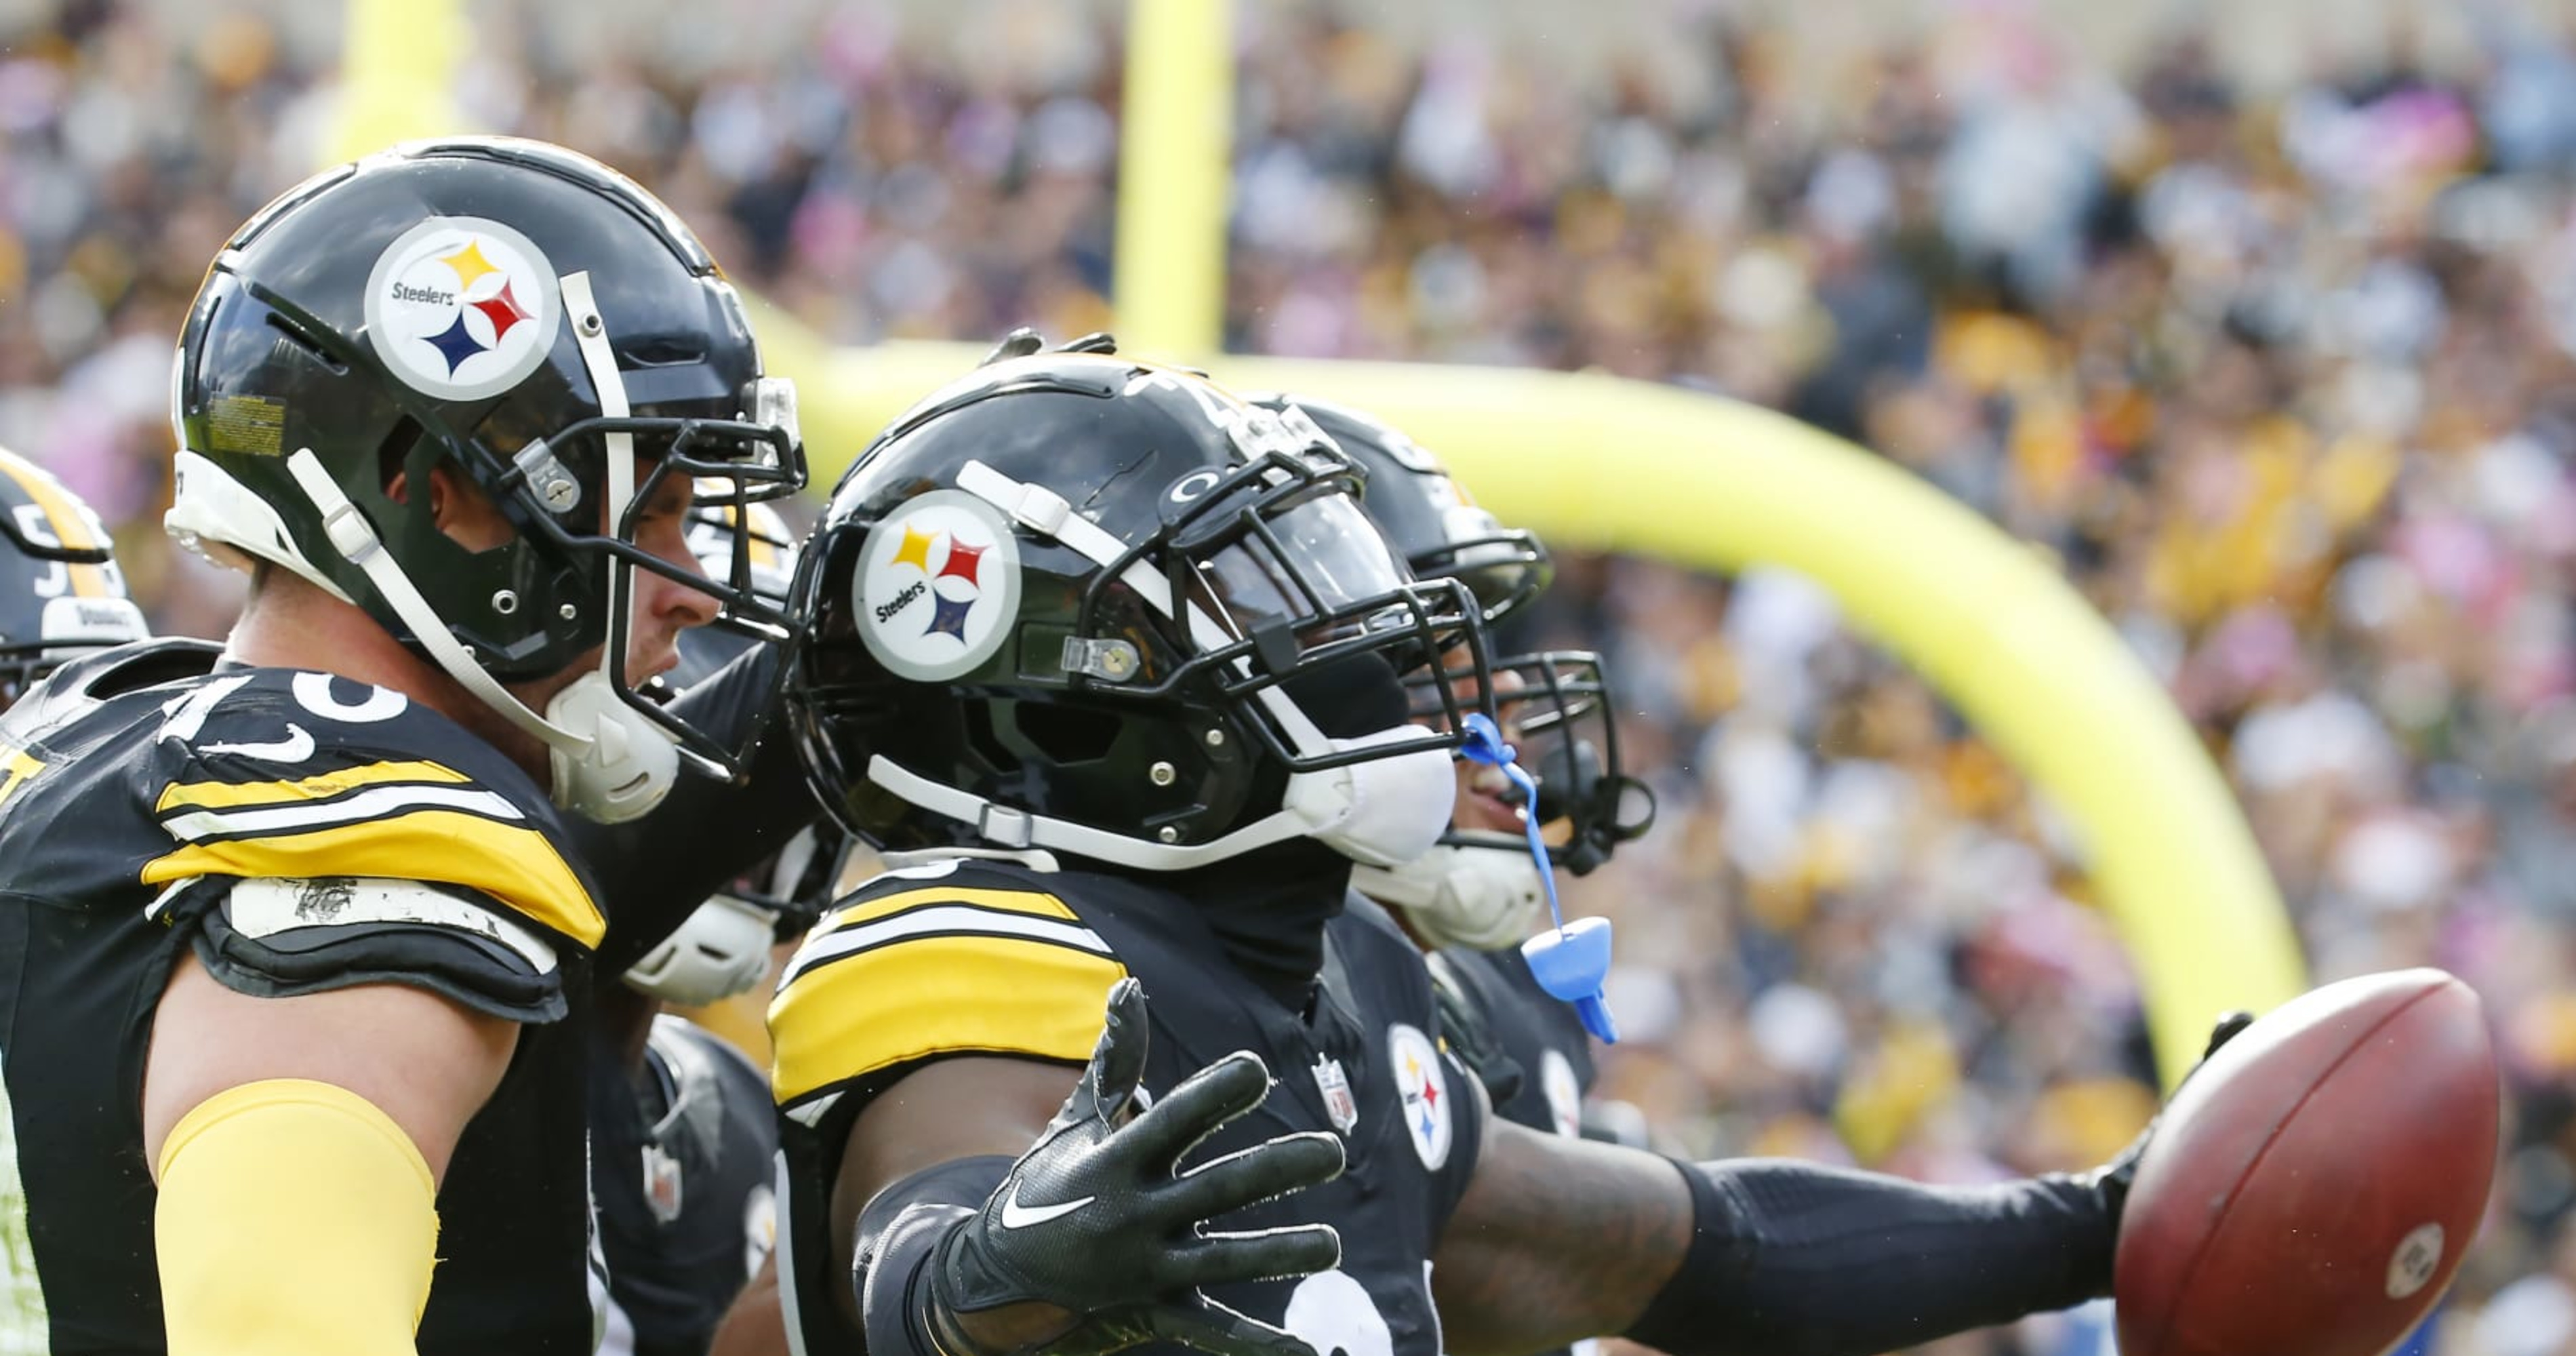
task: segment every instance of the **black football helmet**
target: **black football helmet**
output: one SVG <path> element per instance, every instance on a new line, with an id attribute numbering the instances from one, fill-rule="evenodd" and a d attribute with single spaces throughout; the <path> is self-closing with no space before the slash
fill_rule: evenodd
<path id="1" fill-rule="evenodd" d="M 1089 339 L 1077 351 L 1013 348 L 903 415 L 855 463 L 808 544 L 799 590 L 813 621 L 790 693 L 791 719 L 822 798 L 849 831 L 889 851 L 960 845 L 1044 849 L 1145 870 L 1183 870 L 1296 836 L 1313 836 L 1357 860 L 1401 860 L 1429 847 L 1446 824 L 1454 784 L 1448 764 L 1467 710 L 1450 697 L 1426 724 L 1410 724 L 1399 675 L 1450 654 L 1482 673 L 1484 649 L 1476 602 L 1463 583 L 1413 581 L 1356 504 L 1361 474 L 1309 420 L 1256 409 L 1196 374 L 1118 356 Z"/>
<path id="2" fill-rule="evenodd" d="M 1546 650 L 1498 656 L 1489 662 L 1519 758 L 1540 788 L 1530 814 L 1544 824 L 1566 826 L 1549 850 L 1554 864 L 1583 875 L 1605 863 L 1617 845 L 1645 833 L 1655 812 L 1651 790 L 1621 770 L 1614 710 L 1600 656 L 1589 651 Z M 1264 409 L 1301 410 L 1369 474 L 1362 507 L 1421 577 L 1459 579 L 1474 592 L 1487 625 L 1499 624 L 1542 593 L 1553 580 L 1553 561 L 1533 533 L 1505 527 L 1476 503 L 1439 460 L 1404 433 L 1360 411 L 1327 401 L 1267 392 L 1249 398 Z M 1362 872 L 1362 889 L 1404 906 L 1436 941 L 1489 948 L 1518 943 L 1544 914 L 1544 900 L 1521 836 L 1457 828 L 1444 837 L 1438 850 L 1400 867 Z M 1436 719 L 1473 674 L 1434 667 L 1407 676 L 1417 718 Z"/>
<path id="3" fill-rule="evenodd" d="M 109 535 L 97 514 L 44 469 L 13 452 L 0 447 L 0 711 L 63 661 L 81 652 L 146 638 L 148 631 L 112 555 Z"/>
<path id="4" fill-rule="evenodd" d="M 1297 406 L 1367 472 L 1369 484 L 1365 508 L 1419 579 L 1455 578 L 1466 584 L 1480 603 L 1484 622 L 1490 629 L 1543 593 L 1553 580 L 1553 560 L 1532 532 L 1506 527 L 1474 500 L 1436 457 L 1398 429 L 1350 406 L 1280 393 L 1248 394 L 1251 403 L 1280 413 Z"/>
<path id="5" fill-rule="evenodd" d="M 166 525 L 182 542 L 228 563 L 271 562 L 349 601 L 554 751 L 558 799 L 594 817 L 627 818 L 656 801 L 679 761 L 720 776 L 739 773 L 740 748 L 727 748 L 631 692 L 625 673 L 630 571 L 641 568 L 685 580 L 719 598 L 725 623 L 772 643 L 790 635 L 793 619 L 754 595 L 745 569 L 711 582 L 634 545 L 638 517 L 666 476 L 693 477 L 702 496 L 737 504 L 793 493 L 806 475 L 791 385 L 765 374 L 740 299 L 693 234 L 645 190 L 592 159 L 541 143 L 499 137 L 409 144 L 321 174 L 280 197 L 242 226 L 211 267 L 186 323 L 173 381 L 177 493 Z M 482 489 L 518 532 L 508 544 L 476 552 L 436 528 L 427 494 L 389 494 L 398 474 L 416 486 L 442 464 Z M 600 679 L 583 678 L 540 717 L 498 686 L 558 675 L 601 646 Z M 635 455 L 651 463 L 638 485 Z"/>

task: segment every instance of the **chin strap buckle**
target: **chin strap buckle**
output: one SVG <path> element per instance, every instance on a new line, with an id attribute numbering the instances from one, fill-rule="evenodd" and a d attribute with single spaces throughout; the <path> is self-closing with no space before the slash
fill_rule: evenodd
<path id="1" fill-rule="evenodd" d="M 326 536 L 342 557 L 350 563 L 364 568 L 367 560 L 381 550 L 381 543 L 362 513 L 354 504 L 345 500 L 324 515 L 323 523 Z"/>
<path id="2" fill-rule="evenodd" d="M 983 841 L 1010 850 L 1028 849 L 1033 843 L 1033 826 L 1029 814 L 1016 809 L 987 803 L 982 806 L 978 818 L 977 834 Z"/>

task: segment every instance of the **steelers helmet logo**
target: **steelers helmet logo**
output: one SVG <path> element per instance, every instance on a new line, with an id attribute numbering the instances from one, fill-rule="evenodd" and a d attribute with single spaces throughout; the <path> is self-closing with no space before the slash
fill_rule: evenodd
<path id="1" fill-rule="evenodd" d="M 560 311 L 557 275 L 544 255 L 524 235 L 499 223 L 478 218 L 441 217 L 425 220 L 398 237 L 380 256 L 371 273 L 364 307 L 369 337 L 380 359 L 406 384 L 438 399 L 484 399 L 512 388 L 544 360 L 556 333 Z"/>
<path id="2" fill-rule="evenodd" d="M 910 501 L 871 532 L 852 584 L 859 634 L 870 653 L 892 673 L 918 681 L 943 681 L 974 671 L 1000 649 L 1016 616 L 1020 570 L 1016 541 L 1007 520 L 983 501 L 961 491 L 938 489 Z"/>

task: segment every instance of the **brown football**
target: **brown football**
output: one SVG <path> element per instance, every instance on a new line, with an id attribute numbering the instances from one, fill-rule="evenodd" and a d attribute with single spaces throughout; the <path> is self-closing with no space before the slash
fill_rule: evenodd
<path id="1" fill-rule="evenodd" d="M 2122 1356 L 2379 1356 L 2420 1322 L 2448 1285 L 2485 1208 L 2498 1159 L 2499 1071 L 2481 1002 L 2465 984 L 2440 970 L 2418 969 L 2359 977 L 2319 988 L 2266 1015 L 2209 1059 L 2171 1100 L 2127 1201 L 2116 1260 L 2117 1325 Z"/>

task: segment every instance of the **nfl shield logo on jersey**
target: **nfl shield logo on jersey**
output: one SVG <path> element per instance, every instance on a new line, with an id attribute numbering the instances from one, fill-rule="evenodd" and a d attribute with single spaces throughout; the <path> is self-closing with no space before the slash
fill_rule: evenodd
<path id="1" fill-rule="evenodd" d="M 1329 1116 L 1337 1131 L 1345 1135 L 1349 1134 L 1356 1125 L 1359 1115 L 1356 1099 L 1344 1069 L 1339 1060 L 1328 1055 L 1319 1055 L 1313 1072 Z"/>
<path id="2" fill-rule="evenodd" d="M 656 1144 L 645 1144 L 641 1150 L 644 1197 L 656 1220 L 665 1225 L 672 1223 L 682 1212 L 682 1175 L 679 1161 Z"/>

